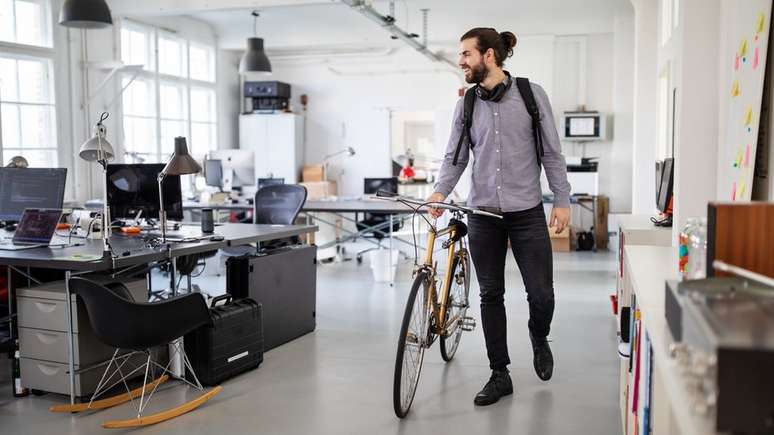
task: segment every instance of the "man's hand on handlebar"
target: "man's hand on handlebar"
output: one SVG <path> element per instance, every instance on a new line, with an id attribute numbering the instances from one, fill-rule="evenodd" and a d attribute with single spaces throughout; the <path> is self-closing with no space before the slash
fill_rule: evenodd
<path id="1" fill-rule="evenodd" d="M 446 196 L 439 192 L 435 192 L 429 196 L 426 200 L 426 202 L 444 202 Z M 444 213 L 444 209 L 433 207 L 431 206 L 429 209 L 429 213 L 432 217 L 437 219 Z"/>

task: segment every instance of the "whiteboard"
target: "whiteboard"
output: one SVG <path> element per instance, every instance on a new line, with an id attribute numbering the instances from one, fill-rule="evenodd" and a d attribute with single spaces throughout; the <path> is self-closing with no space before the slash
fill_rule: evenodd
<path id="1" fill-rule="evenodd" d="M 741 201 L 749 201 L 751 197 L 756 152 L 769 36 L 772 0 L 747 0 L 735 3 L 736 7 L 730 10 L 728 38 L 728 42 L 733 52 L 725 54 L 725 63 L 733 70 L 726 88 L 730 95 L 726 134 L 720 156 L 720 200 Z"/>

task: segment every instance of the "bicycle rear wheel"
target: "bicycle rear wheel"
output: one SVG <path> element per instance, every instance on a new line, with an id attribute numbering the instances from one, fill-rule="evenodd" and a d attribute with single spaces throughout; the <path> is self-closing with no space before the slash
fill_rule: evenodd
<path id="1" fill-rule="evenodd" d="M 429 288 L 430 282 L 426 271 L 421 271 L 416 277 L 411 288 L 406 305 L 397 348 L 393 390 L 393 403 L 396 416 L 403 419 L 408 413 L 414 398 L 422 365 L 425 348 L 429 345 L 429 330 L 431 322 L 431 310 L 428 301 Z"/>
<path id="2" fill-rule="evenodd" d="M 457 318 L 455 325 L 446 337 L 442 337 L 440 341 L 440 349 L 441 355 L 444 361 L 448 362 L 452 360 L 458 348 L 461 337 L 463 331 L 462 326 L 463 321 L 466 316 L 469 304 L 470 268 L 469 256 L 465 249 L 459 251 L 452 264 L 452 281 L 449 292 L 449 299 L 447 303 L 447 310 L 446 316 L 447 322 L 451 319 Z"/>

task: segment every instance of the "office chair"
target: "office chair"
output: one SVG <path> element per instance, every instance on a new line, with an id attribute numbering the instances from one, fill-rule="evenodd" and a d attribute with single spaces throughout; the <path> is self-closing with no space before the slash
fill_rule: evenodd
<path id="1" fill-rule="evenodd" d="M 105 421 L 103 428 L 123 428 L 143 426 L 168 420 L 198 407 L 221 391 L 223 387 L 217 386 L 208 392 L 181 406 L 151 415 L 143 416 L 149 401 L 159 385 L 169 379 L 168 372 L 175 358 L 170 354 L 170 361 L 165 367 L 152 359 L 151 348 L 172 343 L 170 350 L 179 353 L 194 383 L 183 378 L 179 379 L 200 391 L 204 390 L 193 369 L 179 338 L 203 326 L 212 324 L 209 310 L 201 294 L 192 293 L 155 303 L 136 303 L 124 285 L 105 286 L 83 278 L 71 278 L 69 287 L 84 303 L 89 321 L 97 339 L 109 346 L 116 348 L 89 403 L 55 406 L 49 409 L 53 412 L 76 412 L 105 409 L 130 401 L 135 405 L 136 419 Z M 143 386 L 130 391 L 126 381 L 141 370 L 144 370 Z M 102 394 L 122 382 L 128 392 L 105 399 L 97 400 Z M 127 359 L 139 353 L 147 356 L 145 363 L 132 369 L 126 366 Z M 161 375 L 149 383 L 149 372 L 152 376 L 160 368 Z M 140 397 L 139 406 L 133 399 Z"/>
<path id="2" fill-rule="evenodd" d="M 294 224 L 297 217 L 307 198 L 307 192 L 306 187 L 300 185 L 290 184 L 279 184 L 265 186 L 256 192 L 254 204 L 253 222 L 257 224 L 282 224 L 287 225 Z"/>
<path id="3" fill-rule="evenodd" d="M 256 192 L 254 203 L 253 222 L 257 224 L 275 224 L 289 225 L 294 224 L 307 198 L 307 190 L 304 186 L 292 184 L 279 184 L 265 186 Z M 261 247 L 269 250 L 300 243 L 300 239 L 297 235 L 289 238 L 272 241 Z"/>
<path id="4" fill-rule="evenodd" d="M 356 258 L 357 264 L 362 264 L 364 253 L 383 248 L 381 243 L 384 238 L 389 237 L 390 229 L 390 213 L 373 213 L 365 212 L 362 220 L 356 223 L 357 231 L 368 231 L 363 234 L 370 234 L 370 236 L 364 236 L 376 239 L 377 246 L 362 250 L 356 253 Z M 379 191 L 382 190 L 398 194 L 398 182 L 397 177 L 388 177 L 386 178 L 364 178 L 364 195 L 375 194 Z M 402 226 L 402 222 L 398 219 L 392 224 L 392 231 L 398 231 Z"/>

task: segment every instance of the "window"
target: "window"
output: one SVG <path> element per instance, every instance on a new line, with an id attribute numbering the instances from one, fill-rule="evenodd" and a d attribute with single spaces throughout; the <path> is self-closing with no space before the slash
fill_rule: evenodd
<path id="1" fill-rule="evenodd" d="M 55 103 L 53 62 L 54 52 L 51 48 L 51 34 L 50 5 L 47 0 L 0 0 L 0 162 L 5 162 L 15 155 L 23 155 L 33 167 L 54 167 L 58 166 L 56 107 Z"/>
<path id="2" fill-rule="evenodd" d="M 143 64 L 144 69 L 123 94 L 123 138 L 126 151 L 137 153 L 148 161 L 164 162 L 173 151 L 174 138 L 178 136 L 186 137 L 192 155 L 199 157 L 217 148 L 216 88 L 215 79 L 215 50 L 213 46 L 189 40 L 173 32 L 124 20 L 121 25 L 121 59 L 126 64 Z M 129 77 L 124 77 L 124 84 L 128 83 Z"/>
<path id="3" fill-rule="evenodd" d="M 33 46 L 46 47 L 52 47 L 50 9 L 49 0 L 0 0 L 0 41 Z"/>

